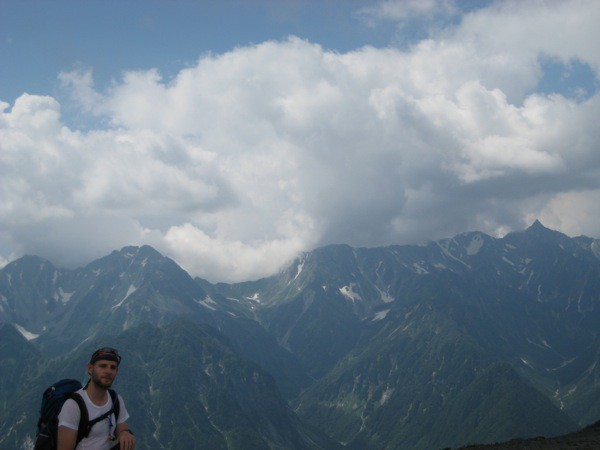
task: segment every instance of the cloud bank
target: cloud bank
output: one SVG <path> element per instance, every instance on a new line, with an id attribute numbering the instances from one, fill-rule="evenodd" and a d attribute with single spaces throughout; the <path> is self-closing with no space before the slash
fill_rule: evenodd
<path id="1" fill-rule="evenodd" d="M 66 124 L 56 98 L 24 94 L 12 105 L 0 102 L 0 263 L 27 253 L 45 256 L 58 265 L 77 266 L 125 245 L 148 243 L 172 258 L 193 274 L 214 281 L 241 281 L 271 274 L 300 252 L 331 243 L 371 246 L 420 242 L 474 229 L 497 235 L 529 225 L 535 218 L 566 233 L 596 236 L 600 225 L 600 149 L 598 77 L 599 70 L 600 8 L 597 2 L 503 2 L 465 15 L 457 26 L 447 26 L 407 49 L 365 47 L 341 54 L 295 37 L 237 48 L 223 54 L 203 56 L 169 80 L 156 70 L 127 72 L 108 88 L 99 91 L 93 86 L 93 70 L 61 73 L 61 82 L 93 126 L 81 130 Z M 547 59 L 566 66 L 575 61 L 594 74 L 596 87 L 580 86 L 585 94 L 575 99 L 563 93 L 537 93 Z M 407 17 L 391 1 L 374 14 Z"/>

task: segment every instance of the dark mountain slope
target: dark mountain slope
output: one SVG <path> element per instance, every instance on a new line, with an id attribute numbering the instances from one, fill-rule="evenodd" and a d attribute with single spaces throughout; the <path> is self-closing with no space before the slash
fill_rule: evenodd
<path id="1" fill-rule="evenodd" d="M 596 306 L 600 289 L 600 264 L 597 241 L 583 238 L 573 239 L 535 223 L 528 229 L 497 240 L 481 233 L 467 233 L 422 246 L 397 246 L 369 249 L 355 249 L 345 246 L 329 246 L 303 256 L 278 275 L 262 280 L 228 287 L 228 294 L 244 300 L 281 344 L 293 351 L 318 380 L 298 399 L 298 414 L 324 427 L 337 438 L 365 447 L 454 445 L 470 441 L 487 441 L 521 435 L 526 432 L 549 435 L 574 429 L 577 425 L 564 411 L 583 424 L 595 420 L 598 395 L 597 377 L 599 313 Z M 420 334 L 412 340 L 397 331 L 407 329 L 406 318 L 416 315 L 421 313 Z M 457 425 L 446 420 L 449 407 L 467 422 L 460 432 L 452 433 Z M 437 329 L 440 337 L 456 336 L 454 351 L 446 354 L 444 338 L 434 339 L 428 330 Z M 417 419 L 398 419 L 409 405 L 421 405 Z M 486 395 L 504 399 L 499 409 L 486 402 Z M 453 369 L 445 372 L 426 365 L 424 361 L 434 361 L 437 368 L 445 365 Z M 431 374 L 435 372 L 437 395 L 432 394 Z M 503 387 L 495 394 L 486 387 L 491 384 Z"/>
<path id="2" fill-rule="evenodd" d="M 280 346 L 271 334 L 248 316 L 238 303 L 217 294 L 210 295 L 177 264 L 148 246 L 124 248 L 74 271 L 57 271 L 46 261 L 29 256 L 16 261 L 0 271 L 2 294 L 7 300 L 7 307 L 3 308 L 3 319 L 27 330 L 29 326 L 41 336 L 34 341 L 36 346 L 49 355 L 65 354 L 85 341 L 100 335 L 115 335 L 141 324 L 165 325 L 181 317 L 199 323 L 210 324 L 230 337 L 232 344 L 241 355 L 257 362 L 271 372 L 287 397 L 294 396 L 311 381 L 294 355 Z M 53 308 L 45 308 L 49 303 L 52 298 Z"/>
<path id="3" fill-rule="evenodd" d="M 322 286 L 312 282 L 297 296 L 286 302 L 279 307 L 265 310 L 261 317 L 268 331 L 277 338 L 279 342 L 297 356 L 309 374 L 317 378 L 322 376 L 353 348 L 359 336 L 360 330 L 360 321 L 346 306 L 343 296 L 338 292 L 330 292 Z"/>
<path id="4" fill-rule="evenodd" d="M 446 310 L 453 301 L 444 296 L 427 300 L 428 292 L 424 298 L 405 299 L 405 305 L 389 312 L 384 319 L 370 323 L 360 343 L 337 367 L 307 390 L 298 400 L 297 411 L 304 418 L 326 428 L 338 439 L 348 441 L 351 448 L 438 448 L 469 442 L 493 441 L 521 435 L 525 430 L 532 435 L 566 432 L 576 428 L 576 424 L 507 364 L 494 364 L 493 359 L 461 326 L 448 317 Z"/>
<path id="5" fill-rule="evenodd" d="M 31 344 L 10 324 L 0 323 L 0 364 L 2 376 L 0 378 L 0 405 L 5 405 L 15 391 L 15 387 L 19 385 L 22 380 L 28 376 L 37 365 L 40 358 L 40 352 Z"/>
<path id="6" fill-rule="evenodd" d="M 68 292 L 60 281 L 64 275 L 64 271 L 57 269 L 48 261 L 36 256 L 25 256 L 10 263 L 0 271 L 0 322 L 6 322 L 18 325 L 32 334 L 38 335 L 42 333 L 48 317 L 54 315 L 68 296 Z"/>

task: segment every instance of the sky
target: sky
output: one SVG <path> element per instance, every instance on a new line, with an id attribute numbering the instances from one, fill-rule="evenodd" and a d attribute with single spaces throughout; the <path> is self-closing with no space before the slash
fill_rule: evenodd
<path id="1" fill-rule="evenodd" d="M 58 267 L 77 268 L 126 245 L 150 245 L 194 275 L 216 283 L 258 279 L 277 272 L 299 254 L 331 243 L 365 247 L 422 243 L 476 230 L 498 237 L 527 227 L 536 220 L 570 236 L 600 237 L 600 80 L 600 0 L 460 1 L 422 0 L 220 1 L 76 1 L 0 0 L 0 267 L 28 253 L 46 258 Z"/>

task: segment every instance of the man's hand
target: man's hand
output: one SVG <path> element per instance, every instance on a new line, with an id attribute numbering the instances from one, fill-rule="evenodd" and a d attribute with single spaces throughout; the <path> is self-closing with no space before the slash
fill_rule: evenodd
<path id="1" fill-rule="evenodd" d="M 117 425 L 116 429 L 117 437 L 117 441 L 119 444 L 119 450 L 133 450 L 135 447 L 135 437 L 129 430 L 127 423 L 124 423 Z"/>

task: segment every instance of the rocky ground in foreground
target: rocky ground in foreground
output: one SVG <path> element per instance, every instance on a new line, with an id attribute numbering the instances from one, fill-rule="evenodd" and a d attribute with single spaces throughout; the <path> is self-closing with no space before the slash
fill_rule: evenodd
<path id="1" fill-rule="evenodd" d="M 551 438 L 538 437 L 529 439 L 517 439 L 506 442 L 486 445 L 472 445 L 460 448 L 463 450 L 498 449 L 572 449 L 585 450 L 600 449 L 600 420 L 580 431 L 562 436 Z"/>

